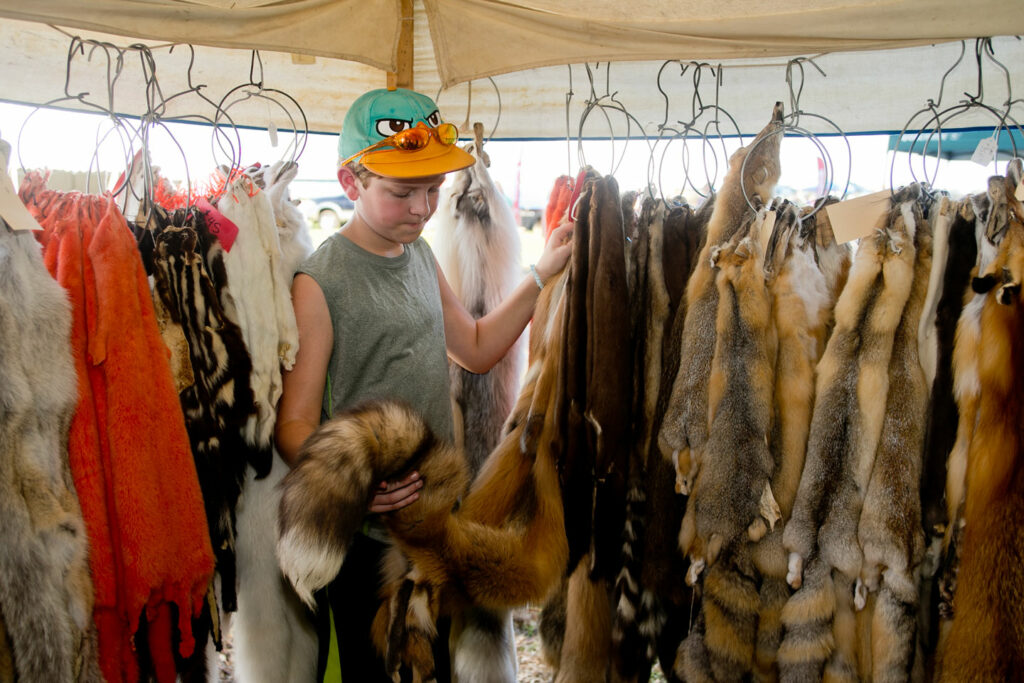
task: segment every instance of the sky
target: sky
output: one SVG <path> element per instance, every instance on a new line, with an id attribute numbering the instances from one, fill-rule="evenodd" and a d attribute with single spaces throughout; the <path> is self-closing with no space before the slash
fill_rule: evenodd
<path id="1" fill-rule="evenodd" d="M 702 143 L 692 139 L 686 146 L 689 173 L 684 173 L 683 141 L 608 140 L 566 141 L 489 141 L 484 147 L 491 160 L 490 174 L 511 199 L 518 193 L 521 208 L 543 208 L 556 178 L 562 174 L 574 175 L 585 162 L 605 174 L 614 173 L 621 190 L 641 189 L 651 183 L 657 192 L 667 197 L 683 192 L 693 203 L 710 182 L 718 187 L 724 175 L 727 155 L 740 144 L 735 138 Z M 209 179 L 216 164 L 235 162 L 246 166 L 258 161 L 265 164 L 298 157 L 299 174 L 292 186 L 292 197 L 299 199 L 341 194 L 335 176 L 337 136 L 313 133 L 304 139 L 287 132 L 277 132 L 276 141 L 268 130 L 223 129 L 218 133 L 208 126 L 189 124 L 154 125 L 148 138 L 153 160 L 164 176 L 183 183 L 187 177 L 195 185 Z M 104 170 L 116 178 L 124 167 L 129 145 L 104 116 L 37 108 L 0 102 L 0 135 L 14 147 L 9 170 L 14 178 L 18 169 L 46 168 L 73 171 Z M 899 153 L 894 164 L 885 135 L 857 135 L 844 138 L 820 137 L 816 143 L 804 138 L 786 138 L 782 145 L 782 172 L 778 195 L 810 199 L 819 185 L 819 167 L 824 165 L 833 180 L 832 194 L 840 195 L 849 180 L 851 195 L 889 188 L 891 167 L 893 187 L 912 181 L 907 155 Z M 957 196 L 985 189 L 987 177 L 997 171 L 993 165 L 983 166 L 967 161 L 941 162 L 934 185 Z M 927 172 L 936 173 L 933 162 Z M 922 175 L 918 156 L 917 175 Z"/>

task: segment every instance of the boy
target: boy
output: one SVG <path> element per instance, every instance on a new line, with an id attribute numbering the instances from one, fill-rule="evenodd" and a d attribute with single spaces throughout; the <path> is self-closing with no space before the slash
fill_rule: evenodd
<path id="1" fill-rule="evenodd" d="M 339 182 L 356 207 L 352 218 L 305 262 L 293 280 L 292 295 L 301 343 L 294 369 L 285 374 L 276 430 L 278 451 L 292 465 L 303 442 L 321 422 L 339 410 L 371 398 L 401 398 L 422 414 L 438 437 L 453 440 L 447 357 L 473 372 L 486 372 L 506 353 L 528 323 L 543 282 L 563 268 L 571 251 L 571 223 L 554 230 L 543 254 L 531 273 L 497 308 L 481 319 L 474 319 L 457 300 L 421 234 L 437 205 L 445 174 L 474 164 L 473 157 L 456 146 L 455 127 L 441 121 L 436 104 L 428 97 L 405 89 L 366 92 L 353 103 L 345 118 L 339 144 Z M 362 534 L 357 534 L 339 574 L 327 591 L 337 631 L 343 681 L 349 682 L 390 681 L 369 636 L 378 605 L 378 565 L 386 546 L 386 532 L 374 516 L 414 503 L 422 484 L 416 472 L 397 482 L 382 482 L 368 509 Z M 435 647 L 438 681 L 447 679 L 447 642 L 440 634 Z M 321 633 L 321 651 L 329 640 L 329 633 Z"/>

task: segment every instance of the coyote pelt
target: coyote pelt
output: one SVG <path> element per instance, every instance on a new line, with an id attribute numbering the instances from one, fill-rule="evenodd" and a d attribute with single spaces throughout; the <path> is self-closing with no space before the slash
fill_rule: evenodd
<path id="1" fill-rule="evenodd" d="M 750 145 L 739 149 L 732 156 L 720 192 L 716 195 L 707 230 L 707 238 L 686 288 L 686 308 L 680 352 L 681 359 L 670 400 L 658 438 L 659 449 L 664 456 L 673 460 L 677 469 L 677 491 L 688 494 L 699 466 L 700 453 L 708 436 L 708 383 L 715 344 L 715 317 L 718 305 L 715 275 L 711 262 L 711 250 L 720 246 L 748 225 L 751 212 L 744 189 L 752 201 L 766 203 L 781 172 L 779 157 L 782 121 L 782 104 L 776 103 L 771 120 Z"/>
<path id="2" fill-rule="evenodd" d="M 924 535 L 921 523 L 920 478 L 928 393 L 928 384 L 919 360 L 918 331 L 924 305 L 931 289 L 932 253 L 932 225 L 921 216 L 919 207 L 914 205 L 916 259 L 911 290 L 895 335 L 889 369 L 889 386 L 884 423 L 859 522 L 858 537 L 863 553 L 863 564 L 857 586 L 855 606 L 860 609 L 868 602 L 864 590 L 877 594 L 870 620 L 871 680 L 896 682 L 906 680 L 912 668 L 917 640 L 918 570 L 924 554 Z"/>
<path id="3" fill-rule="evenodd" d="M 495 308 L 512 290 L 522 277 L 519 261 L 520 241 L 512 211 L 494 184 L 483 161 L 478 160 L 474 165 L 458 173 L 443 193 L 434 220 L 434 249 L 438 262 L 455 294 L 473 317 L 480 318 Z M 469 460 L 471 472 L 476 473 L 501 436 L 502 426 L 515 402 L 522 370 L 524 344 L 518 341 L 489 372 L 481 374 L 470 373 L 456 364 L 450 366 L 452 404 L 456 428 L 456 444 L 461 445 Z"/>
<path id="4" fill-rule="evenodd" d="M 1012 198 L 1013 185 L 1006 181 L 1007 224 L 997 257 L 975 280 L 974 290 L 984 298 L 979 317 L 980 336 L 974 350 L 977 354 L 974 368 L 957 368 L 957 381 L 962 371 L 975 371 L 976 426 L 970 438 L 965 487 L 963 552 L 953 604 L 953 621 L 938 651 L 937 681 L 1001 681 L 1015 679 L 1024 668 L 1024 573 L 1020 570 L 1024 559 L 1024 473 L 1020 425 L 1024 412 L 1020 379 L 1024 370 L 1024 319 L 1022 315 L 1021 284 L 1024 274 L 1024 224 L 1020 203 Z"/>

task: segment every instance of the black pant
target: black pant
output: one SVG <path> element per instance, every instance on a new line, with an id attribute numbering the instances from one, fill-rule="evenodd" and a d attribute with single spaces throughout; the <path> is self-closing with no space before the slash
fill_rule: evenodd
<path id="1" fill-rule="evenodd" d="M 382 582 L 379 570 L 387 545 L 357 532 L 337 577 L 317 597 L 319 649 L 318 680 L 323 680 L 330 644 L 330 618 L 328 607 L 333 612 L 338 644 L 343 683 L 392 683 L 392 679 L 387 675 L 383 658 L 372 642 L 371 626 L 382 601 L 379 596 Z M 442 617 L 437 624 L 438 634 L 433 647 L 437 683 L 450 683 L 451 678 L 448 646 L 450 620 Z M 402 681 L 411 680 L 411 675 L 403 668 Z"/>

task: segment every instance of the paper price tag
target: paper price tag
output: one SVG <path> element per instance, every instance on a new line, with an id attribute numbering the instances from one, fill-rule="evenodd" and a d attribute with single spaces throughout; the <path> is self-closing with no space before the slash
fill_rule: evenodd
<path id="1" fill-rule="evenodd" d="M 1024 202 L 1024 179 L 1018 184 L 1015 193 L 1015 197 L 1020 201 Z"/>
<path id="2" fill-rule="evenodd" d="M 18 231 L 25 230 L 41 230 L 40 225 L 29 212 L 18 196 L 13 183 L 4 165 L 0 170 L 0 209 L 0 215 L 11 229 Z"/>
<path id="3" fill-rule="evenodd" d="M 997 141 L 995 137 L 988 137 L 981 140 L 972 155 L 971 161 L 982 166 L 986 166 L 992 163 L 996 156 L 998 145 Z"/>
<path id="4" fill-rule="evenodd" d="M 836 203 L 825 207 L 837 243 L 841 244 L 870 235 L 874 230 L 879 220 L 888 210 L 890 205 L 891 191 L 885 190 L 879 192 Z"/>
<path id="5" fill-rule="evenodd" d="M 200 198 L 196 203 L 196 207 L 204 214 L 209 232 L 215 236 L 224 248 L 229 253 L 240 229 L 230 220 L 204 198 Z"/>
<path id="6" fill-rule="evenodd" d="M 275 148 L 278 146 L 278 130 L 276 124 L 271 120 L 268 125 L 268 132 L 270 140 L 271 146 Z"/>
<path id="7" fill-rule="evenodd" d="M 765 255 L 773 232 L 777 216 L 776 211 L 772 210 L 765 214 L 764 220 L 759 229 L 759 239 L 761 254 L 763 257 Z"/>

